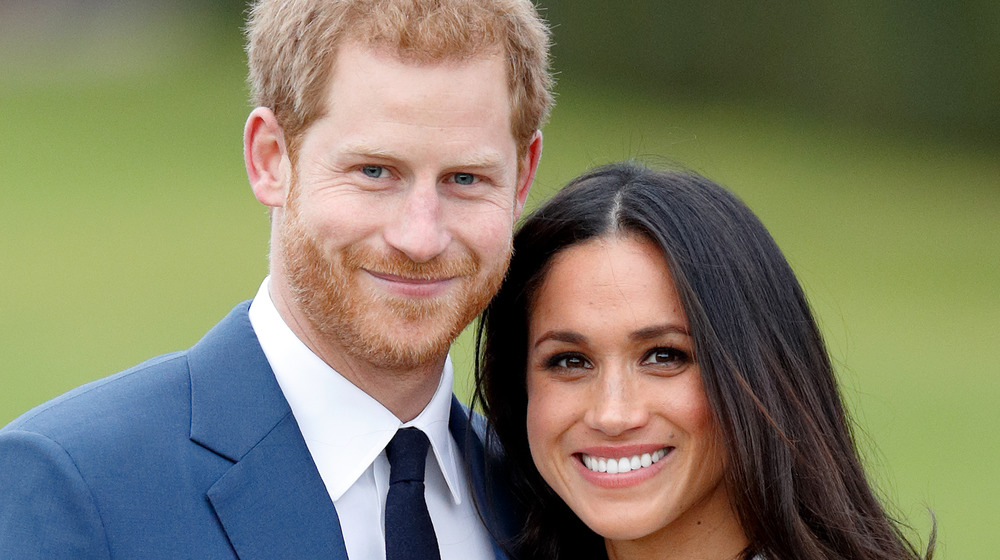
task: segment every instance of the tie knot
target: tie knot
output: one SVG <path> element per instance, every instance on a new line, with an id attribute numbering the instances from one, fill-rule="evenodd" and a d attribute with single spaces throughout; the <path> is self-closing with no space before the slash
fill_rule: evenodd
<path id="1" fill-rule="evenodd" d="M 416 481 L 423 482 L 424 478 L 425 465 L 429 443 L 427 436 L 417 428 L 405 428 L 398 430 L 386 448 L 386 452 L 390 467 L 390 484 L 403 481 Z"/>

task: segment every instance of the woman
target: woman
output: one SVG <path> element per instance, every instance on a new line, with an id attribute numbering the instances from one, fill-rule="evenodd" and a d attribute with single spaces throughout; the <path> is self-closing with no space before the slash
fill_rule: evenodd
<path id="1" fill-rule="evenodd" d="M 614 558 L 915 559 L 921 557 L 876 499 L 860 464 L 828 355 L 803 293 L 790 267 L 762 224 L 735 196 L 704 178 L 681 172 L 655 172 L 634 164 L 614 164 L 580 176 L 527 219 L 517 234 L 508 278 L 484 314 L 480 327 L 476 394 L 512 469 L 510 483 L 527 511 L 527 524 L 518 547 L 521 558 Z"/>

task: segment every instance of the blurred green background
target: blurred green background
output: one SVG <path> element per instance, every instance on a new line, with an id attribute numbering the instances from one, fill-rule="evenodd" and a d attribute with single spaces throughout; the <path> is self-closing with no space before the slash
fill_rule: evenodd
<path id="1" fill-rule="evenodd" d="M 826 332 L 872 478 L 919 538 L 927 537 L 932 509 L 939 522 L 939 559 L 995 558 L 991 533 L 1000 522 L 1000 434 L 1000 79 L 1000 4 L 993 2 L 856 2 L 768 3 L 551 0 L 540 2 L 554 28 L 558 102 L 545 133 L 545 151 L 530 203 L 536 204 L 587 167 L 629 157 L 656 164 L 680 163 L 712 177 L 740 194 L 765 222 L 800 276 Z M 0 424 L 65 390 L 160 353 L 189 347 L 236 303 L 252 296 L 267 270 L 267 211 L 253 199 L 242 168 L 241 137 L 247 106 L 240 33 L 240 2 L 51 0 L 28 3 L 0 0 L 0 357 Z M 455 352 L 459 393 L 467 394 L 471 341 L 464 335 Z"/>

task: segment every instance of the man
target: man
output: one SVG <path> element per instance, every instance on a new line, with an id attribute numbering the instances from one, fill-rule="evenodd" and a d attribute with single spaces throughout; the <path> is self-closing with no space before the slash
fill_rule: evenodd
<path id="1" fill-rule="evenodd" d="M 483 444 L 467 430 L 468 414 L 452 396 L 449 344 L 497 290 L 509 258 L 512 227 L 523 207 L 541 152 L 540 126 L 550 106 L 546 29 L 528 0 L 260 0 L 251 10 L 247 28 L 251 87 L 255 105 L 244 131 L 245 160 L 252 190 L 271 215 L 270 274 L 251 303 L 240 304 L 191 349 L 161 357 L 80 388 L 32 410 L 0 431 L 0 558 L 381 558 L 390 557 L 493 558 L 511 522 L 501 496 L 486 496 Z M 426 468 L 422 475 L 398 475 L 400 461 Z"/>

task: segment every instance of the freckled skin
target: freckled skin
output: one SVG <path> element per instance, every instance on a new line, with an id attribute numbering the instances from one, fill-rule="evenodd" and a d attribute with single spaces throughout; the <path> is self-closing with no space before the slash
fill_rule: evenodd
<path id="1" fill-rule="evenodd" d="M 729 493 L 723 481 L 724 457 L 694 354 L 688 323 L 667 267 L 656 245 L 636 237 L 611 236 L 571 246 L 556 256 L 538 293 L 529 324 L 528 393 L 528 437 L 533 459 L 545 480 L 589 527 L 606 538 L 611 557 L 710 558 L 739 552 L 747 543 L 729 504 Z M 580 465 L 579 453 L 586 449 L 606 449 L 649 444 L 670 448 L 668 455 L 650 469 L 652 476 L 626 487 L 609 487 L 594 483 L 599 477 Z"/>
<path id="2" fill-rule="evenodd" d="M 540 132 L 520 156 L 511 129 L 511 109 L 504 60 L 489 53 L 459 61 L 415 64 L 349 42 L 339 48 L 324 113 L 303 135 L 293 165 L 272 112 L 258 107 L 248 120 L 245 137 L 248 170 L 257 200 L 272 207 L 271 294 L 280 313 L 299 338 L 324 360 L 403 419 L 413 418 L 433 394 L 450 342 L 492 296 L 507 266 L 513 226 L 523 207 L 541 151 Z"/>

